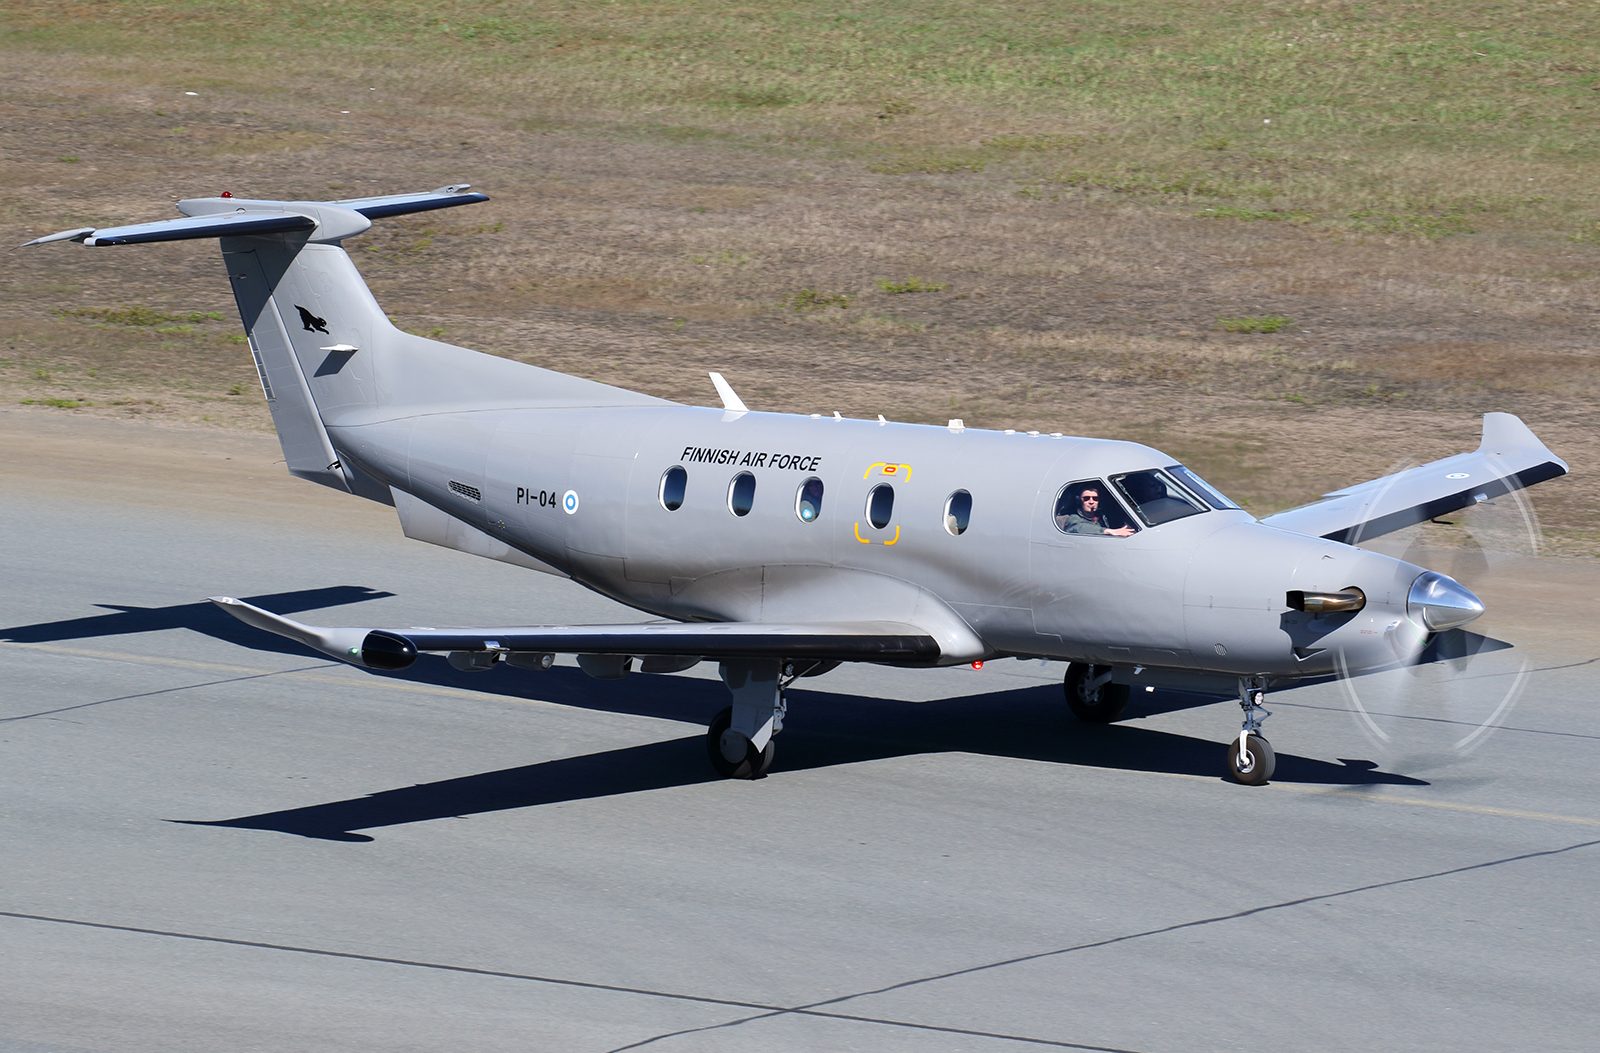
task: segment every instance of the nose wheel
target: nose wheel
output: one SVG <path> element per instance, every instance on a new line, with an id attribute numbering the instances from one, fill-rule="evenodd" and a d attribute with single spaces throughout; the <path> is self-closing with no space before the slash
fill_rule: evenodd
<path id="1" fill-rule="evenodd" d="M 1275 754 L 1268 740 L 1259 735 L 1242 735 L 1237 739 L 1233 740 L 1228 747 L 1228 773 L 1233 780 L 1245 785 L 1261 785 L 1272 777 L 1275 767 Z"/>
<path id="2" fill-rule="evenodd" d="M 1260 733 L 1260 726 L 1270 714 L 1263 704 L 1266 683 L 1264 676 L 1240 677 L 1239 683 L 1240 705 L 1244 715 L 1240 733 L 1228 746 L 1228 774 L 1235 781 L 1245 785 L 1262 785 L 1272 778 L 1275 768 L 1275 753 L 1269 742 Z"/>

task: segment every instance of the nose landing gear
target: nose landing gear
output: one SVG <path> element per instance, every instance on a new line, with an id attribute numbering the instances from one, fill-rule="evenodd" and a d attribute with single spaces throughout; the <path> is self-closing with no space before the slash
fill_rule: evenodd
<path id="1" fill-rule="evenodd" d="M 1265 696 L 1266 678 L 1262 676 L 1239 677 L 1240 704 L 1244 717 L 1239 736 L 1230 743 L 1228 750 L 1228 774 L 1234 781 L 1247 785 L 1265 784 L 1272 777 L 1275 767 L 1275 754 L 1270 744 L 1260 733 L 1261 724 L 1271 714 L 1262 704 Z"/>

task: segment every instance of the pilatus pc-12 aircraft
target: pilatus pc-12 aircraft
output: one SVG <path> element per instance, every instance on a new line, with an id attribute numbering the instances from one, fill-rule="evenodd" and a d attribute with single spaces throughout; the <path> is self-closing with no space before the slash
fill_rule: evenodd
<path id="1" fill-rule="evenodd" d="M 290 473 L 395 508 L 406 536 L 562 576 L 657 618 L 628 624 L 410 628 L 328 628 L 299 623 L 229 597 L 213 601 L 242 621 L 368 670 L 404 670 L 424 651 L 445 653 L 457 669 L 542 668 L 567 653 L 594 677 L 677 671 L 715 660 L 732 699 L 707 732 L 709 761 L 725 777 L 758 778 L 770 768 L 790 683 L 848 662 L 941 667 L 1009 656 L 1065 660 L 1065 702 L 1085 721 L 1115 720 L 1134 686 L 1160 685 L 1238 694 L 1245 719 L 1226 749 L 1228 772 L 1253 785 L 1271 778 L 1275 754 L 1261 732 L 1268 686 L 1426 661 L 1430 641 L 1479 617 L 1483 603 L 1451 577 L 1352 544 L 1565 474 L 1567 467 L 1514 415 L 1486 414 L 1479 448 L 1337 492 L 1315 503 L 1257 520 L 1173 457 L 1137 443 L 1076 437 L 749 411 L 720 374 L 711 374 L 722 407 L 691 407 L 400 332 L 386 319 L 341 244 L 380 218 L 486 201 L 463 184 L 422 193 L 322 202 L 203 198 L 177 202 L 182 218 L 112 228 L 68 230 L 30 242 L 77 241 L 91 247 L 216 237 Z"/>

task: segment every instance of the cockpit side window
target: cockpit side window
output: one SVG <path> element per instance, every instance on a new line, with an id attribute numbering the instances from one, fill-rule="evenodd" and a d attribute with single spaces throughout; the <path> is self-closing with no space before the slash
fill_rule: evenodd
<path id="1" fill-rule="evenodd" d="M 1100 480 L 1090 479 L 1067 484 L 1058 492 L 1054 512 L 1055 526 L 1064 533 L 1076 535 L 1126 537 L 1140 529 L 1130 518 L 1110 487 Z"/>
<path id="2" fill-rule="evenodd" d="M 1178 484 L 1173 478 L 1162 471 L 1152 469 L 1113 476 L 1111 480 L 1147 526 L 1154 526 L 1207 511 L 1206 505 Z"/>

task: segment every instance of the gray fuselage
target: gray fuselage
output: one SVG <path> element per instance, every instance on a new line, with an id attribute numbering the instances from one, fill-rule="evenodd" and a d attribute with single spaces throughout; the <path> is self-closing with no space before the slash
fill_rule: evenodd
<path id="1" fill-rule="evenodd" d="M 328 425 L 329 435 L 348 466 L 428 504 L 601 593 L 668 618 L 713 621 L 771 621 L 789 618 L 903 619 L 926 625 L 940 640 L 944 664 L 1010 654 L 1234 674 L 1301 676 L 1329 673 L 1335 646 L 1355 668 L 1391 664 L 1409 640 L 1405 593 L 1422 569 L 1375 553 L 1262 525 L 1237 508 L 1213 508 L 1121 537 L 1064 533 L 1055 522 L 1063 486 L 1176 463 L 1158 450 L 1130 442 L 652 404 L 626 407 L 487 409 Z M 1288 590 L 1324 591 L 1360 587 L 1368 605 L 1355 615 L 1315 616 L 1285 607 Z M 970 513 L 960 534 L 946 527 L 947 502 L 960 490 L 970 495 Z M 894 491 L 887 521 L 875 527 L 868 495 L 882 485 Z M 820 510 L 802 519 L 799 489 L 813 477 L 822 484 Z M 734 480 L 747 472 L 754 484 L 747 514 L 735 515 Z M 663 492 L 665 472 L 683 469 L 681 503 Z"/>

